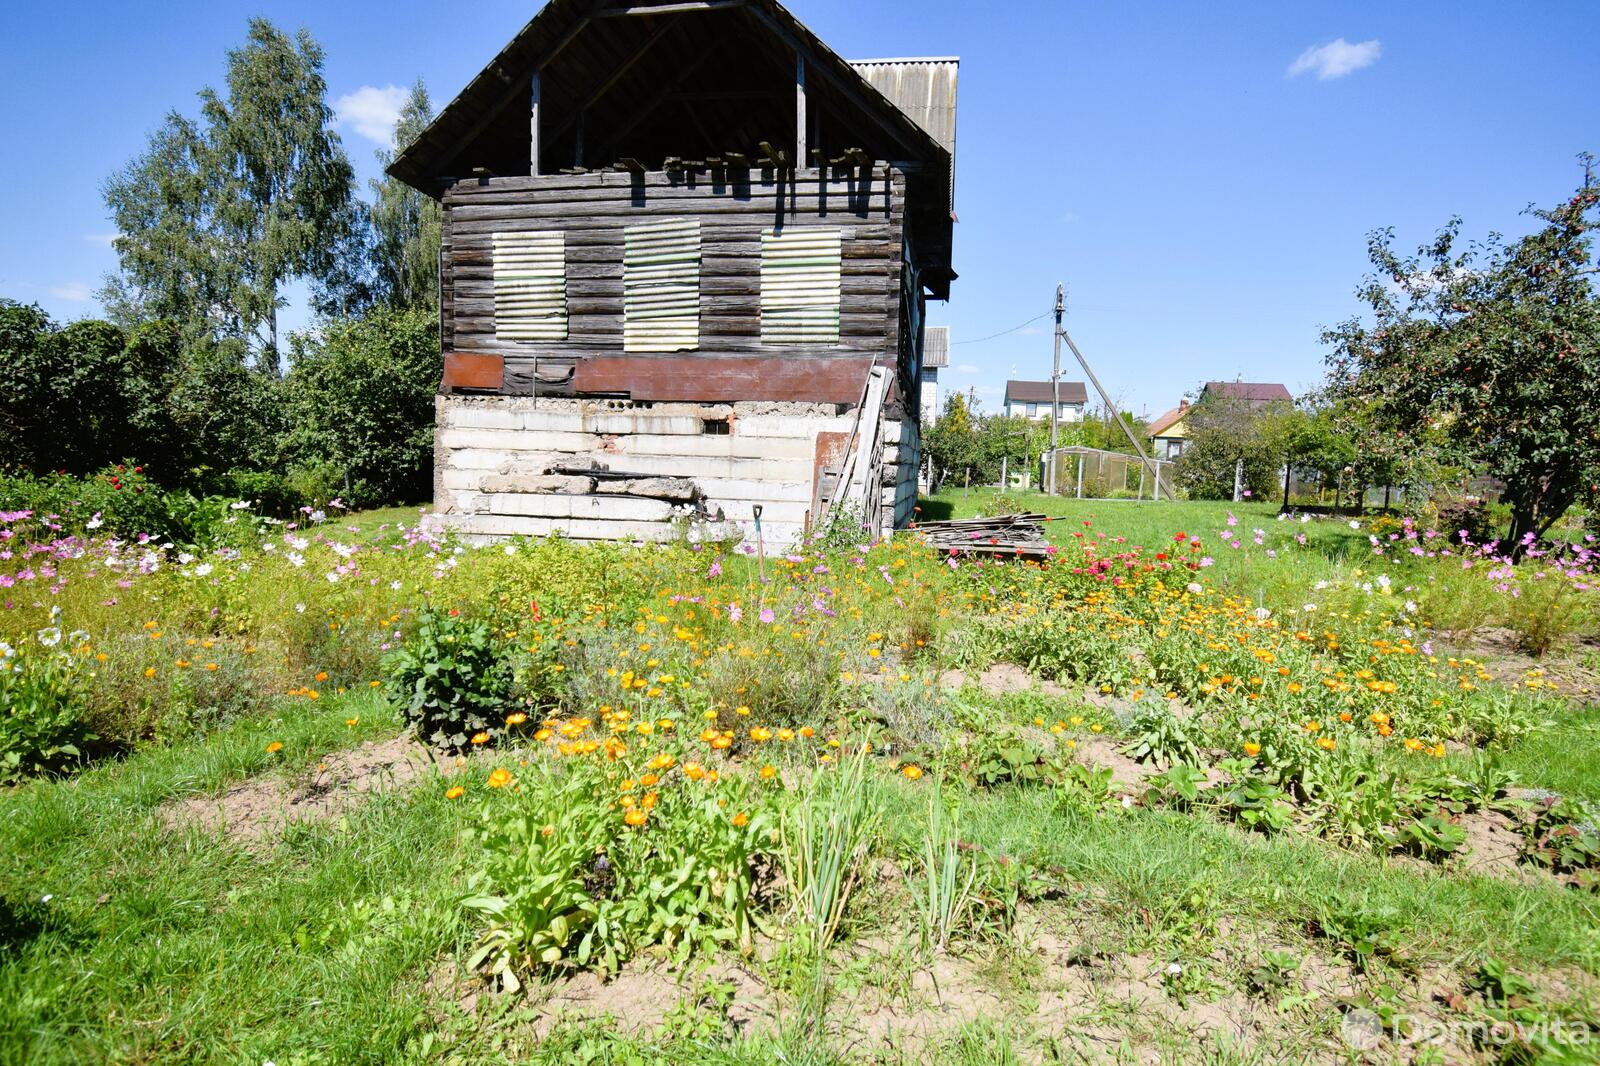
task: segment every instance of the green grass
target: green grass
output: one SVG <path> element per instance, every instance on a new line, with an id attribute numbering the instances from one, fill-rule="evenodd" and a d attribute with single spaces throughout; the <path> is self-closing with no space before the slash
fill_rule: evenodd
<path id="1" fill-rule="evenodd" d="M 19 1063 L 168 1060 L 284 1062 L 319 1053 L 331 1061 L 389 1061 L 402 1053 L 422 1020 L 415 995 L 433 959 L 453 946 L 460 932 L 450 881 L 458 814 L 435 787 L 374 796 L 336 820 L 291 826 L 280 845 L 258 853 L 201 828 L 167 829 L 158 806 L 167 799 L 217 792 L 247 775 L 303 769 L 321 753 L 395 733 L 398 724 L 376 699 L 364 696 L 289 707 L 279 720 L 243 722 L 199 743 L 147 751 L 66 782 L 41 782 L 13 792 L 0 803 L 0 911 L 0 1060 Z M 264 750 L 273 739 L 286 745 L 275 755 Z M 343 721 L 358 713 L 362 722 L 352 730 Z"/>

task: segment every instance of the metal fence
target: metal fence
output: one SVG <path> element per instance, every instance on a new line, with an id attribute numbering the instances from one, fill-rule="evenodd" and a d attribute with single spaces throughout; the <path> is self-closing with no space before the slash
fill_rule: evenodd
<path id="1" fill-rule="evenodd" d="M 1040 484 L 1051 488 L 1052 455 L 1054 459 L 1054 492 L 1058 495 L 1102 499 L 1155 499 L 1172 496 L 1173 462 L 1153 459 L 1148 464 L 1135 455 L 1080 446 L 1071 446 L 1044 453 L 1040 462 Z"/>

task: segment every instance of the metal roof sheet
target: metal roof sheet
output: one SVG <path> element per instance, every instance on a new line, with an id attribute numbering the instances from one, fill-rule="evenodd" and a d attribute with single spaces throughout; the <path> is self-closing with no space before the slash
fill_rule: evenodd
<path id="1" fill-rule="evenodd" d="M 926 326 L 924 330 L 922 367 L 930 369 L 947 367 L 949 362 L 949 326 Z"/>
<path id="2" fill-rule="evenodd" d="M 1005 400 L 1011 403 L 1051 403 L 1053 394 L 1052 384 L 1049 380 L 1041 381 L 1008 380 L 1006 385 Z M 1087 404 L 1086 384 L 1082 382 L 1061 380 L 1059 384 L 1059 395 L 1061 403 Z"/>

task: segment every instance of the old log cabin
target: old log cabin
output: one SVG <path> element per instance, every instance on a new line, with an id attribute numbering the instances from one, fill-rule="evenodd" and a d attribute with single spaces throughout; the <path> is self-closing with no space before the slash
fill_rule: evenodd
<path id="1" fill-rule="evenodd" d="M 951 282 L 956 59 L 843 61 L 775 0 L 552 0 L 392 163 L 390 173 L 443 203 L 440 294 L 445 371 L 437 403 L 435 496 L 440 519 L 471 539 L 558 531 L 575 538 L 667 538 L 683 516 L 751 527 L 758 510 L 769 543 L 790 542 L 834 515 L 886 532 L 910 520 L 920 455 L 919 391 L 925 299 L 947 299 Z"/>

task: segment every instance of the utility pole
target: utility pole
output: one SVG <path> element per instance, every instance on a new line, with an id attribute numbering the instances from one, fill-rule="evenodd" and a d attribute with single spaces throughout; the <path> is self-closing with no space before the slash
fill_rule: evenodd
<path id="1" fill-rule="evenodd" d="M 1049 484 L 1046 491 L 1052 495 L 1056 492 L 1056 472 L 1058 436 L 1060 358 L 1064 304 L 1064 287 L 1058 283 L 1054 313 L 1054 350 L 1052 380 L 1051 429 L 1050 439 Z"/>

